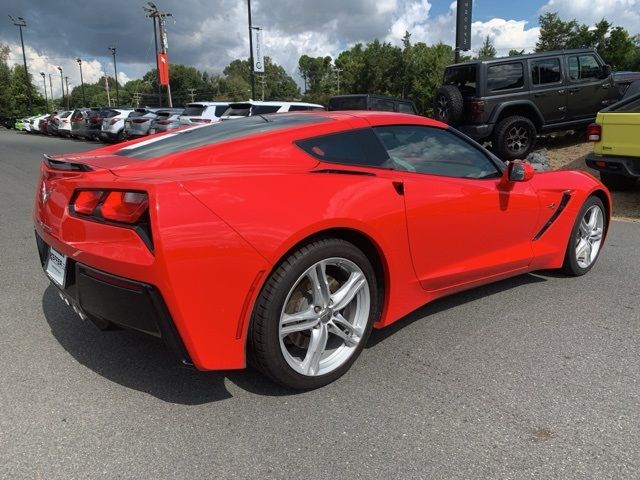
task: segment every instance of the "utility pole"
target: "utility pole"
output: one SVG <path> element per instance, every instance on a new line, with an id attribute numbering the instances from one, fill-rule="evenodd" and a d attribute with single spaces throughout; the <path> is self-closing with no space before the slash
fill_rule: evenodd
<path id="1" fill-rule="evenodd" d="M 159 79 L 159 68 L 158 51 L 157 28 L 157 16 L 158 10 L 156 5 L 151 2 L 147 2 L 147 7 L 142 7 L 147 14 L 147 18 L 152 18 L 153 22 L 154 39 L 155 47 L 155 57 L 157 70 L 158 90 L 158 103 L 161 108 L 162 106 L 162 98 L 161 87 Z"/>
<path id="2" fill-rule="evenodd" d="M 189 88 L 189 94 L 191 98 L 191 101 L 192 103 L 195 102 L 195 89 L 193 88 Z"/>
<path id="3" fill-rule="evenodd" d="M 253 68 L 254 68 L 253 53 L 253 41 L 252 37 L 253 35 L 252 30 L 253 30 L 252 26 L 251 9 L 251 0 L 247 0 L 248 12 L 248 28 L 249 36 L 250 58 L 249 63 L 251 79 L 251 85 L 252 99 L 255 99 L 255 76 Z"/>
<path id="4" fill-rule="evenodd" d="M 69 87 L 69 83 L 68 81 L 69 77 L 67 76 L 65 76 L 66 89 L 67 103 L 67 110 L 70 110 L 70 102 Z"/>
<path id="5" fill-rule="evenodd" d="M 337 67 L 334 67 L 334 71 L 336 72 L 337 78 L 337 95 L 340 95 L 340 73 L 344 70 Z"/>
<path id="6" fill-rule="evenodd" d="M 53 74 L 49 73 L 50 95 L 51 97 L 51 112 L 55 108 L 53 95 L 52 82 L 52 75 Z"/>
<path id="7" fill-rule="evenodd" d="M 104 71 L 104 78 L 106 91 L 108 103 L 108 106 L 111 107 L 110 95 L 109 90 L 108 76 Z"/>
<path id="8" fill-rule="evenodd" d="M 64 102 L 64 87 L 63 74 L 63 70 L 61 66 L 57 66 L 57 70 L 58 69 L 60 73 L 61 83 L 61 100 L 60 107 L 63 108 Z"/>
<path id="9" fill-rule="evenodd" d="M 120 106 L 119 97 L 119 91 L 118 76 L 117 72 L 116 53 L 116 47 L 109 47 L 108 49 L 110 50 L 113 56 L 114 66 L 115 77 L 116 93 L 116 105 L 114 106 Z"/>
<path id="10" fill-rule="evenodd" d="M 168 50 L 168 43 L 166 30 L 165 23 L 165 18 L 173 15 L 170 13 L 158 12 L 158 20 L 160 35 L 160 40 L 161 50 L 163 54 L 166 54 Z M 167 84 L 167 90 L 168 104 L 171 109 L 173 107 L 170 80 Z"/>
<path id="11" fill-rule="evenodd" d="M 260 77 L 261 85 L 262 89 L 262 93 L 261 98 L 263 102 L 265 99 L 265 73 L 263 73 Z"/>
<path id="12" fill-rule="evenodd" d="M 135 103 L 135 108 L 139 108 L 140 104 L 140 101 L 142 97 L 142 93 L 138 92 L 134 92 L 133 94 L 133 98 Z"/>
<path id="13" fill-rule="evenodd" d="M 147 16 L 154 19 L 154 38 L 156 42 L 156 59 L 158 79 L 159 89 L 159 99 L 161 98 L 160 91 L 160 70 L 156 32 L 156 19 L 157 21 L 160 37 L 160 53 L 166 54 L 168 50 L 168 43 L 165 22 L 166 17 L 173 17 L 171 13 L 159 11 L 156 5 L 152 2 L 147 2 L 147 7 L 143 7 L 143 10 L 148 13 Z M 167 82 L 167 94 L 169 107 L 172 107 L 172 100 L 170 82 Z"/>
<path id="14" fill-rule="evenodd" d="M 21 44 L 22 49 L 23 59 L 25 74 L 25 83 L 27 88 L 28 110 L 29 114 L 33 116 L 32 108 L 31 87 L 27 65 L 24 45 L 22 28 L 27 26 L 26 22 L 23 17 L 18 17 L 15 20 L 10 14 L 9 17 L 13 23 L 13 25 L 19 27 Z"/>
<path id="15" fill-rule="evenodd" d="M 45 98 L 45 110 L 48 110 L 49 108 L 47 95 L 46 82 L 46 76 L 45 72 L 40 72 L 41 77 L 42 75 L 43 81 L 44 90 Z"/>
<path id="16" fill-rule="evenodd" d="M 83 78 L 82 66 L 82 62 L 81 58 L 77 57 L 76 60 L 79 65 L 81 82 L 82 95 L 83 99 L 83 104 L 85 107 L 87 106 L 85 94 Z"/>

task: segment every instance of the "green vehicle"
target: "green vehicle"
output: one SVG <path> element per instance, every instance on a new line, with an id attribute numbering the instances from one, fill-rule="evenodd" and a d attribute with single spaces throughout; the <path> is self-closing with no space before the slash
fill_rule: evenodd
<path id="1" fill-rule="evenodd" d="M 24 129 L 24 119 L 20 118 L 15 121 L 14 128 L 19 131 L 23 131 Z"/>

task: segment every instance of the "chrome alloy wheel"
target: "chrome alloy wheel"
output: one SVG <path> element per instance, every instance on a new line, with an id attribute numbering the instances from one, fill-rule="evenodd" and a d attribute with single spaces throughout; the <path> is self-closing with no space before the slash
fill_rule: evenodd
<path id="1" fill-rule="evenodd" d="M 370 313 L 371 305 L 369 286 L 364 273 L 354 262 L 344 258 L 335 257 L 319 261 L 306 270 L 298 279 L 288 294 L 281 313 L 278 331 L 281 351 L 286 361 L 293 370 L 305 376 L 317 376 L 329 373 L 347 362 L 356 349 L 363 337 Z"/>
<path id="2" fill-rule="evenodd" d="M 438 99 L 437 109 L 438 111 L 439 118 L 443 120 L 443 121 L 447 121 L 449 118 L 449 103 L 446 97 L 442 96 L 441 95 Z"/>
<path id="3" fill-rule="evenodd" d="M 577 235 L 575 249 L 576 260 L 580 268 L 587 268 L 595 261 L 601 246 L 604 229 L 604 215 L 602 209 L 597 205 L 592 205 L 585 213 L 581 220 Z"/>
<path id="4" fill-rule="evenodd" d="M 508 131 L 506 141 L 507 147 L 512 151 L 516 153 L 527 149 L 529 144 L 529 133 L 525 127 L 521 126 L 515 125 Z"/>

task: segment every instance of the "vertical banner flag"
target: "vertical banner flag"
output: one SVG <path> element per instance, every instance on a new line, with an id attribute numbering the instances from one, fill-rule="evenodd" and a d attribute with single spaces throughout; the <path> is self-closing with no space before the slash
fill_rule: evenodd
<path id="1" fill-rule="evenodd" d="M 254 72 L 264 73 L 263 43 L 263 37 L 262 30 L 258 28 L 254 28 L 252 32 L 254 37 L 253 40 L 253 45 L 254 49 L 253 56 L 254 65 L 253 66 Z"/>
<path id="2" fill-rule="evenodd" d="M 466 52 L 471 49 L 471 30 L 472 8 L 472 0 L 457 0 L 457 10 L 456 33 L 456 48 Z"/>
<path id="3" fill-rule="evenodd" d="M 159 81 L 161 85 L 169 85 L 169 72 L 168 55 L 165 53 L 158 53 L 159 77 Z"/>

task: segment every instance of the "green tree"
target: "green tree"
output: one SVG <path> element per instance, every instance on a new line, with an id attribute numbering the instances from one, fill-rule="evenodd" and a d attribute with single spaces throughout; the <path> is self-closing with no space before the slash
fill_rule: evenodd
<path id="1" fill-rule="evenodd" d="M 516 56 L 524 54 L 524 49 L 519 51 L 520 50 L 514 49 L 510 49 L 508 53 L 508 56 Z"/>
<path id="2" fill-rule="evenodd" d="M 478 58 L 481 60 L 495 58 L 497 53 L 496 49 L 492 40 L 488 34 L 484 41 L 482 46 L 478 52 Z"/>
<path id="3" fill-rule="evenodd" d="M 546 51 L 563 49 L 568 47 L 570 41 L 575 37 L 575 32 L 578 27 L 577 22 L 574 20 L 567 22 L 562 21 L 557 13 L 547 12 L 539 17 L 540 33 L 538 41 L 536 44 L 536 51 Z"/>

